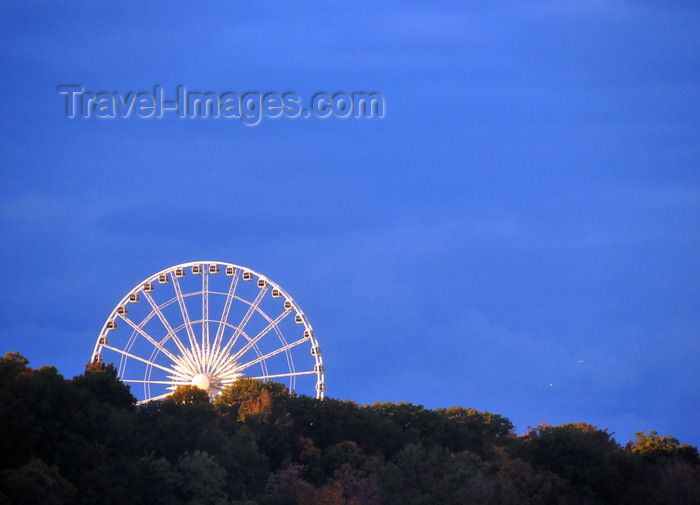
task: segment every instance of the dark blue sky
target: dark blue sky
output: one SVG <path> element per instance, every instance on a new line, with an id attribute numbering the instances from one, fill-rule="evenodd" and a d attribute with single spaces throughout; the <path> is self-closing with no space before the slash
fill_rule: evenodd
<path id="1" fill-rule="evenodd" d="M 584 421 L 609 429 L 622 444 L 638 430 L 656 429 L 697 445 L 700 408 L 700 142 L 700 7 L 694 2 L 533 1 L 529 2 L 345 2 L 249 2 L 193 4 L 189 2 L 13 2 L 0 12 L 2 186 L 0 224 L 2 236 L 0 351 L 19 349 L 36 366 L 54 363 L 67 378 L 82 372 L 106 317 L 123 295 L 144 278 L 171 265 L 205 258 L 247 265 L 281 284 L 304 308 L 323 347 L 329 396 L 361 402 L 407 401 L 432 407 L 457 404 L 506 415 L 522 433 L 528 425 Z M 87 90 L 126 93 L 152 90 L 156 84 L 173 96 L 178 85 L 211 92 L 296 92 L 307 100 L 316 92 L 377 91 L 387 99 L 385 119 L 265 119 L 254 128 L 235 120 L 162 118 L 67 119 L 59 84 L 79 84 Z"/>

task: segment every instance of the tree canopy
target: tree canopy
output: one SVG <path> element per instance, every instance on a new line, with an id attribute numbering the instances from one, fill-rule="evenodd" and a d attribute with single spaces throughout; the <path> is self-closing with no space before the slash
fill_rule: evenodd
<path id="1" fill-rule="evenodd" d="M 0 504 L 103 505 L 253 505 L 322 504 L 326 505 L 599 504 L 695 504 L 700 493 L 700 461 L 697 448 L 653 431 L 639 434 L 623 448 L 608 431 L 582 422 L 553 426 L 543 424 L 518 437 L 506 416 L 458 406 L 430 409 L 409 403 L 377 403 L 371 406 L 330 398 L 321 401 L 302 395 L 291 394 L 283 384 L 241 378 L 211 402 L 206 392 L 193 386 L 178 387 L 167 399 L 139 405 L 112 365 L 88 365 L 84 373 L 68 381 L 52 366 L 33 369 L 19 352 L 10 352 L 0 359 Z"/>

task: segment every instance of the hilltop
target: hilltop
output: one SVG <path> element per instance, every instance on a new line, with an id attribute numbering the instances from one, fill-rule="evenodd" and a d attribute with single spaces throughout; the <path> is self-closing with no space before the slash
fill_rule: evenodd
<path id="1" fill-rule="evenodd" d="M 369 405 L 329 398 L 322 401 L 290 393 L 283 384 L 241 378 L 212 401 L 205 392 L 193 386 L 182 386 L 165 400 L 139 405 L 112 365 L 88 365 L 84 373 L 68 381 L 52 365 L 33 369 L 22 355 L 14 351 L 0 361 L 0 504 L 106 505 L 243 505 L 323 504 L 327 505 L 488 504 L 696 504 L 700 491 L 700 460 L 696 448 L 655 432 L 638 433 L 635 441 L 622 446 L 606 430 L 584 423 L 531 427 L 524 436 L 516 436 L 511 422 L 502 415 L 457 406 L 433 409 L 408 403 L 380 403 Z"/>

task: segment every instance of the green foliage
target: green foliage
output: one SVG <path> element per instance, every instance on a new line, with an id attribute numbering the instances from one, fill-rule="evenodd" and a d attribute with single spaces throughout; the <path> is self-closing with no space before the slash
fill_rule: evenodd
<path id="1" fill-rule="evenodd" d="M 216 454 L 227 447 L 227 436 L 222 430 L 216 414 L 210 403 L 180 403 L 167 401 L 154 401 L 141 405 L 137 409 L 137 438 L 145 454 L 152 452 L 158 457 L 164 456 L 171 461 L 175 461 L 178 456 L 186 452 L 201 450 L 211 454 Z"/>
<path id="2" fill-rule="evenodd" d="M 210 403 L 207 393 L 193 386 L 180 388 L 167 399 L 136 406 L 128 387 L 119 381 L 112 365 L 89 364 L 82 375 L 66 381 L 54 367 L 29 368 L 27 359 L 15 352 L 0 359 L 0 505 L 35 503 L 74 505 L 285 505 L 289 504 L 318 505 L 419 505 L 521 504 L 542 505 L 655 504 L 694 505 L 700 495 L 700 465 L 696 448 L 655 432 L 638 433 L 635 441 L 622 449 L 608 432 L 587 424 L 542 425 L 517 438 L 510 421 L 497 414 L 460 407 L 430 409 L 408 403 L 379 403 L 369 406 L 328 398 L 323 401 L 291 394 L 282 384 L 241 378 Z"/>
<path id="3" fill-rule="evenodd" d="M 214 401 L 214 405 L 217 411 L 223 414 L 236 417 L 243 422 L 248 417 L 253 420 L 267 422 L 273 414 L 273 405 L 281 407 L 291 395 L 286 387 L 282 384 L 274 382 L 263 382 L 249 378 L 240 378 L 231 385 L 224 388 Z"/>
<path id="4" fill-rule="evenodd" d="M 189 405 L 202 404 L 207 404 L 211 402 L 208 394 L 205 390 L 193 385 L 182 385 L 184 386 L 179 386 L 167 397 L 165 401 L 171 402 L 182 405 L 189 404 Z"/>
<path id="5" fill-rule="evenodd" d="M 135 467 L 134 482 L 136 489 L 140 489 L 135 505 L 174 505 L 180 501 L 176 497 L 176 492 L 180 477 L 179 473 L 175 468 L 166 458 L 162 457 L 156 459 L 153 452 L 152 452 L 138 459 Z"/>
<path id="6" fill-rule="evenodd" d="M 652 429 L 648 434 L 640 431 L 635 434 L 635 440 L 626 446 L 631 455 L 643 463 L 641 467 L 640 478 L 645 484 L 643 488 L 644 495 L 649 499 L 653 499 L 655 503 L 667 503 L 677 505 L 695 505 L 700 494 L 700 461 L 697 448 L 686 444 L 681 444 L 679 440 L 670 435 L 662 436 Z"/>
<path id="7" fill-rule="evenodd" d="M 380 416 L 370 407 L 363 407 L 351 401 L 328 398 L 321 402 L 306 396 L 300 396 L 287 404 L 287 409 L 292 419 L 294 432 L 311 439 L 318 448 L 323 450 L 345 441 L 353 441 L 368 454 L 379 454 L 387 458 L 405 445 L 406 437 L 401 427 Z"/>
<path id="8" fill-rule="evenodd" d="M 635 441 L 627 446 L 632 453 L 643 457 L 649 460 L 656 461 L 662 458 L 678 458 L 693 463 L 699 463 L 700 461 L 697 448 L 686 444 L 680 444 L 679 440 L 670 435 L 663 436 L 659 435 L 657 431 L 652 430 L 647 434 L 641 431 L 635 433 Z"/>
<path id="9" fill-rule="evenodd" d="M 178 484 L 178 495 L 185 505 L 226 505 L 227 499 L 224 489 L 226 478 L 226 472 L 218 463 L 215 457 L 203 451 L 186 452 L 179 457 L 176 466 L 179 475 Z"/>
<path id="10" fill-rule="evenodd" d="M 61 474 L 57 466 L 49 466 L 40 459 L 33 458 L 21 467 L 15 470 L 5 470 L 0 473 L 0 486 L 1 492 L 5 497 L 6 503 L 11 503 L 27 505 L 62 505 L 68 503 L 75 493 L 75 489 Z"/>
<path id="11" fill-rule="evenodd" d="M 245 401 L 257 398 L 263 391 L 267 391 L 271 397 L 278 398 L 289 396 L 290 394 L 287 388 L 282 384 L 274 382 L 263 382 L 250 378 L 243 377 L 237 380 L 229 386 L 225 387 L 215 400 L 215 405 L 223 409 L 240 404 Z"/>
<path id="12" fill-rule="evenodd" d="M 103 363 L 90 363 L 85 366 L 85 372 L 81 375 L 73 378 L 73 383 L 76 387 L 81 388 L 93 394 L 99 402 L 107 403 L 113 406 L 123 408 L 130 408 L 134 406 L 136 402 L 136 398 L 130 393 L 130 387 L 117 378 L 117 371 L 113 364 L 104 365 Z"/>
<path id="13" fill-rule="evenodd" d="M 227 452 L 218 454 L 221 463 L 227 470 L 229 478 L 227 482 L 227 491 L 230 496 L 240 498 L 251 495 L 263 488 L 269 474 L 269 463 L 268 458 L 259 452 L 255 434 L 247 425 L 241 425 L 230 438 Z"/>
<path id="14" fill-rule="evenodd" d="M 513 425 L 507 418 L 490 412 L 480 412 L 475 409 L 455 406 L 446 409 L 436 408 L 435 412 L 445 417 L 445 428 L 440 431 L 441 436 L 439 443 L 456 451 L 467 450 L 474 452 L 485 458 L 490 457 L 494 447 L 504 445 L 513 438 Z"/>
<path id="15" fill-rule="evenodd" d="M 0 384 L 13 379 L 19 374 L 28 370 L 29 361 L 17 351 L 11 352 L 8 351 L 3 358 L 0 358 Z"/>
<path id="16" fill-rule="evenodd" d="M 409 444 L 402 449 L 385 467 L 380 476 L 383 491 L 382 502 L 389 504 L 432 503 L 443 503 L 445 499 L 453 495 L 473 477 L 477 475 L 483 463 L 479 458 L 467 453 L 455 454 L 444 448 L 438 447 L 428 447 L 418 444 Z"/>
<path id="17" fill-rule="evenodd" d="M 522 453 L 525 459 L 531 463 L 535 469 L 548 471 L 556 474 L 572 484 L 574 493 L 584 499 L 598 503 L 620 504 L 625 490 L 624 483 L 632 469 L 623 450 L 606 430 L 600 430 L 596 427 L 585 423 L 571 423 L 555 427 L 543 425 L 529 431 L 526 437 L 526 441 L 522 446 Z"/>
<path id="18" fill-rule="evenodd" d="M 571 499 L 567 482 L 555 473 L 545 470 L 536 470 L 528 463 L 520 459 L 510 457 L 506 454 L 502 454 L 502 464 L 498 473 L 499 477 L 510 484 L 515 489 L 521 503 L 536 505 L 568 505 Z"/>

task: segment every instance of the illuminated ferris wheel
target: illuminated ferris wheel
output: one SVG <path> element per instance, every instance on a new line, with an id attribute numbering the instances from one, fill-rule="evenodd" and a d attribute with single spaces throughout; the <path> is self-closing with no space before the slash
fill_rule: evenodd
<path id="1" fill-rule="evenodd" d="M 284 383 L 290 390 L 323 398 L 326 388 L 321 350 L 307 317 L 288 293 L 268 278 L 250 269 L 229 263 L 200 261 L 180 264 L 154 274 L 137 285 L 119 302 L 106 321 L 99 335 L 92 356 L 92 362 L 116 363 L 120 379 L 131 386 L 134 393 L 141 402 L 162 399 L 180 385 L 193 385 L 207 391 L 212 398 L 239 378 L 248 377 L 264 381 L 271 380 Z"/>

